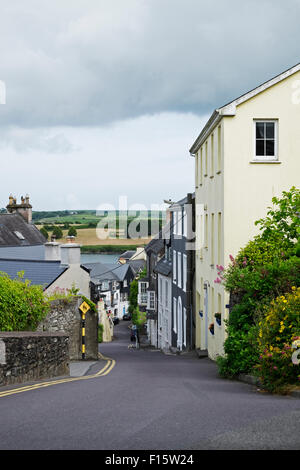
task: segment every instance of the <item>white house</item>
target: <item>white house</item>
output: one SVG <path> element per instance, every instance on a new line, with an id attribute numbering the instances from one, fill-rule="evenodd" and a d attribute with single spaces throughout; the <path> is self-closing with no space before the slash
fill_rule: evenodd
<path id="1" fill-rule="evenodd" d="M 217 277 L 217 265 L 228 266 L 230 255 L 235 256 L 238 252 L 259 231 L 253 222 L 266 216 L 267 208 L 271 205 L 272 197 L 280 195 L 299 183 L 300 165 L 300 63 L 247 93 L 214 111 L 211 117 L 190 149 L 191 156 L 195 157 L 196 233 L 197 246 L 196 251 L 196 347 L 201 350 L 207 350 L 210 357 L 214 359 L 217 355 L 222 354 L 225 335 L 224 320 L 219 327 L 215 321 L 214 314 L 220 312 L 223 320 L 227 317 L 228 295 L 222 286 L 214 282 Z M 207 329 L 214 322 L 214 335 Z"/>

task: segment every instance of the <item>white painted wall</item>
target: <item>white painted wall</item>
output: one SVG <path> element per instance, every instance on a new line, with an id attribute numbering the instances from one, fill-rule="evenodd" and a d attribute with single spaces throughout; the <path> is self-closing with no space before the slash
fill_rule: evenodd
<path id="1" fill-rule="evenodd" d="M 265 217 L 273 196 L 281 196 L 282 191 L 287 191 L 293 186 L 299 186 L 300 164 L 300 103 L 295 102 L 295 83 L 300 80 L 300 72 L 297 73 L 237 106 L 235 116 L 224 116 L 221 121 L 221 167 L 218 166 L 218 127 L 212 130 L 211 134 L 207 136 L 207 153 L 208 168 L 205 172 L 205 156 L 206 142 L 202 146 L 202 176 L 200 169 L 201 150 L 197 154 L 195 171 L 196 177 L 196 228 L 198 249 L 196 255 L 196 347 L 202 349 L 206 347 L 206 331 L 208 324 L 214 321 L 214 313 L 221 311 L 223 318 L 227 318 L 227 311 L 225 307 L 228 302 L 228 295 L 220 284 L 214 282 L 217 277 L 216 264 L 228 266 L 230 254 L 234 256 L 258 231 L 258 227 L 254 225 L 255 220 Z M 266 163 L 253 163 L 254 149 L 254 119 L 278 119 L 278 162 Z M 224 321 L 219 328 L 215 322 L 215 335 L 208 334 L 207 343 L 209 356 L 214 359 L 223 352 L 223 345 L 225 337 Z M 208 320 L 199 317 L 198 310 L 204 310 L 204 282 L 208 282 Z M 221 213 L 221 240 L 218 244 L 218 213 Z M 214 160 L 212 166 L 211 139 L 214 133 Z M 212 215 L 214 213 L 214 236 L 212 237 Z M 206 215 L 208 222 L 207 232 L 205 223 Z M 207 244 L 205 235 L 207 233 Z"/>

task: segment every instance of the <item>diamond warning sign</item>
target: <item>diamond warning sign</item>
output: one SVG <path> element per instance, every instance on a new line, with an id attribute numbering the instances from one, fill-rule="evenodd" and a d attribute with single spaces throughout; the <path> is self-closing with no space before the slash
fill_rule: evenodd
<path id="1" fill-rule="evenodd" d="M 80 306 L 79 308 L 83 314 L 86 314 L 89 309 L 90 311 L 90 306 L 84 301 Z"/>

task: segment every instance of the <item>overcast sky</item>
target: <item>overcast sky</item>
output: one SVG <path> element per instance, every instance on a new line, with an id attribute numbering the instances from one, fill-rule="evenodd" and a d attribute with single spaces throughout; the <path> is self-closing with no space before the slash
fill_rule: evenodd
<path id="1" fill-rule="evenodd" d="M 189 155 L 189 149 L 214 109 L 300 62 L 300 0 L 217 0 L 213 2 L 193 0 L 0 0 L 0 79 L 6 85 L 6 104 L 0 104 L 0 150 L 1 164 L 0 207 L 6 206 L 10 192 L 18 197 L 29 193 L 35 210 L 94 209 L 105 203 L 118 207 L 120 196 L 128 197 L 128 205 L 143 204 L 149 208 L 169 197 L 175 200 L 194 190 L 194 160 Z"/>

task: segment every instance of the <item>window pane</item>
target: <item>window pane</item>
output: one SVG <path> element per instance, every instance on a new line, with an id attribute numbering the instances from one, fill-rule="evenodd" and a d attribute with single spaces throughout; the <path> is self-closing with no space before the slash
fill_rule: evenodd
<path id="1" fill-rule="evenodd" d="M 256 125 L 256 138 L 264 138 L 265 136 L 265 123 L 261 122 L 257 122 Z"/>
<path id="2" fill-rule="evenodd" d="M 266 138 L 269 139 L 274 139 L 275 137 L 275 123 L 266 123 Z"/>
<path id="3" fill-rule="evenodd" d="M 262 140 L 257 140 L 256 143 L 256 155 L 259 156 L 263 156 L 265 155 L 264 150 L 264 142 L 266 141 Z"/>
<path id="4" fill-rule="evenodd" d="M 266 155 L 269 156 L 275 156 L 275 141 L 273 140 L 267 140 L 266 143 Z"/>

